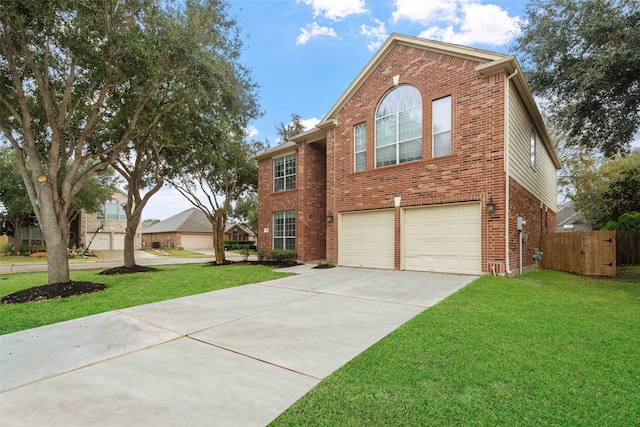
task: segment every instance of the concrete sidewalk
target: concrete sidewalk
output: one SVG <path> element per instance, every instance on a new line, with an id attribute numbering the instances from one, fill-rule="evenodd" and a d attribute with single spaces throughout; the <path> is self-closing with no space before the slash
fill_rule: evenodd
<path id="1" fill-rule="evenodd" d="M 198 252 L 208 256 L 200 258 L 185 258 L 154 255 L 138 249 L 135 256 L 136 264 L 148 266 L 176 264 L 199 263 L 204 263 L 215 260 L 214 251 L 204 250 Z M 69 263 L 70 270 L 95 269 L 106 269 L 121 266 L 123 265 L 123 250 L 109 250 L 101 251 L 97 250 L 93 252 L 99 257 L 97 258 L 90 258 L 87 262 Z M 43 272 L 48 270 L 47 262 L 36 264 L 9 264 L 5 262 L 0 262 L 0 274 L 6 274 L 26 272 Z M 242 261 L 242 256 L 233 252 L 225 252 L 225 256 L 227 260 L 236 261 Z M 249 260 L 256 260 L 257 256 L 250 256 Z"/>
<path id="2" fill-rule="evenodd" d="M 0 413 L 2 426 L 133 426 L 138 425 L 171 426 L 180 425 L 265 426 L 328 375 L 411 318 L 472 281 L 476 277 L 426 273 L 343 268 L 315 270 L 306 265 L 286 269 L 302 274 L 272 281 L 217 291 L 110 312 L 11 334 L 0 336 Z"/>

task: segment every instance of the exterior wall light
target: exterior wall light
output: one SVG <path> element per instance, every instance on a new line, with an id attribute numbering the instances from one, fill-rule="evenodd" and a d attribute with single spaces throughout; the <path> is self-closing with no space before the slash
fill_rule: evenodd
<path id="1" fill-rule="evenodd" d="M 495 213 L 496 209 L 496 205 L 491 196 L 489 202 L 487 202 L 486 207 L 486 212 L 490 214 L 491 214 Z"/>
<path id="2" fill-rule="evenodd" d="M 327 223 L 333 223 L 334 218 L 333 217 L 332 213 L 330 212 L 327 216 L 326 221 L 327 219 Z"/>

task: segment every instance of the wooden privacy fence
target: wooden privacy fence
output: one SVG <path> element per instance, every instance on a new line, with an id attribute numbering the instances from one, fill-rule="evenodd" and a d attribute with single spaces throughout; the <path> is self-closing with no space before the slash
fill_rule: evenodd
<path id="1" fill-rule="evenodd" d="M 543 253 L 541 264 L 543 268 L 570 272 L 582 275 L 593 276 L 616 276 L 616 231 L 588 231 L 586 232 L 547 233 L 542 235 L 540 249 Z"/>
<path id="2" fill-rule="evenodd" d="M 616 255 L 617 265 L 640 265 L 640 230 L 625 230 L 616 232 Z"/>

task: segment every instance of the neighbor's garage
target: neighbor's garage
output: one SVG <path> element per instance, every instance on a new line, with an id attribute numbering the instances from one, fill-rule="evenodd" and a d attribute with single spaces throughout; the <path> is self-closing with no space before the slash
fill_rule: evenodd
<path id="1" fill-rule="evenodd" d="M 181 247 L 187 249 L 213 249 L 213 237 L 211 233 L 205 234 L 182 234 L 180 238 L 181 242 Z M 165 245 L 169 242 L 161 242 L 161 244 Z M 169 245 L 174 244 L 175 246 L 175 242 L 170 242 Z"/>
<path id="2" fill-rule="evenodd" d="M 402 212 L 402 224 L 403 248 L 401 268 L 406 270 L 429 271 L 470 274 L 481 274 L 481 212 L 479 203 L 461 203 L 425 207 L 405 208 Z"/>
<path id="3" fill-rule="evenodd" d="M 339 264 L 343 266 L 388 269 L 394 269 L 395 214 L 393 210 L 378 210 L 374 211 L 365 211 L 341 214 L 339 220 Z"/>
<path id="4" fill-rule="evenodd" d="M 94 235 L 90 234 L 88 236 L 88 244 L 90 243 L 89 250 L 111 250 L 111 233 L 104 232 L 100 232 Z"/>

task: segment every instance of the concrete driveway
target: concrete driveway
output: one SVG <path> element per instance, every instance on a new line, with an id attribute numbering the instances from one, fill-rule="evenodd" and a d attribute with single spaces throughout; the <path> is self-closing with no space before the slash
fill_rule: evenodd
<path id="1" fill-rule="evenodd" d="M 0 336 L 0 412 L 2 426 L 134 426 L 138 425 L 171 426 L 180 425 L 265 426 L 327 376 L 405 322 L 472 281 L 476 277 L 428 273 L 342 268 L 318 270 L 300 266 L 282 270 L 300 273 L 295 276 L 120 310 L 6 335 Z"/>

